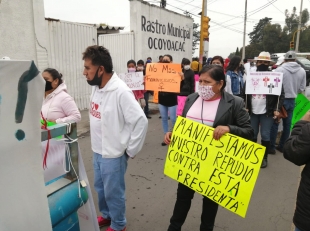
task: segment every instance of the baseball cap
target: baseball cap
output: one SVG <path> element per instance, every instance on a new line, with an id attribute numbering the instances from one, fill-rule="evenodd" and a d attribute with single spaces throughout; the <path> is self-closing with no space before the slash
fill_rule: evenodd
<path id="1" fill-rule="evenodd" d="M 296 53 L 293 51 L 289 51 L 285 54 L 285 58 L 283 59 L 288 60 L 295 60 L 296 58 Z"/>

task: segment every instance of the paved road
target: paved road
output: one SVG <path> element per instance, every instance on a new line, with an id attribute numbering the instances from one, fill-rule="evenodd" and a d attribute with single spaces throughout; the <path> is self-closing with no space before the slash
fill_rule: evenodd
<path id="1" fill-rule="evenodd" d="M 172 213 L 176 197 L 177 182 L 167 177 L 163 173 L 163 169 L 167 148 L 160 145 L 163 138 L 163 134 L 161 126 L 161 121 L 158 114 L 153 116 L 149 121 L 149 127 L 146 141 L 142 150 L 135 159 L 130 159 L 126 176 L 127 184 L 127 209 L 128 231 L 163 231 L 167 230 L 170 217 Z M 290 163 L 283 158 L 282 154 L 278 153 L 269 157 L 269 164 L 266 169 L 262 169 L 255 187 L 249 207 L 246 218 L 244 219 L 220 207 L 217 215 L 215 231 L 290 231 L 292 227 L 292 218 L 294 210 L 296 195 L 300 174 L 300 168 Z M 93 185 L 92 152 L 91 152 L 87 112 L 82 112 L 83 120 L 79 125 L 79 134 L 83 133 L 80 138 L 79 142 L 86 169 L 90 183 Z M 196 193 L 193 201 L 192 206 L 182 230 L 186 231 L 191 230 L 199 231 L 202 202 L 202 196 Z M 92 190 L 98 215 L 97 196 L 92 185 Z"/>

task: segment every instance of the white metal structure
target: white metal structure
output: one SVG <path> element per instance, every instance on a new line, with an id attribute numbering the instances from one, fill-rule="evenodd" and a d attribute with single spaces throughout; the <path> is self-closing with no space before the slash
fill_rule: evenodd
<path id="1" fill-rule="evenodd" d="M 100 35 L 98 39 L 98 44 L 108 49 L 111 55 L 113 64 L 113 68 L 116 73 L 123 73 L 127 72 L 127 61 L 132 60 L 130 59 L 135 59 L 134 38 L 134 33 L 121 33 L 123 34 L 118 34 Z M 137 60 L 134 61 L 138 61 L 139 57 Z M 145 57 L 144 62 L 146 58 L 147 57 Z"/>
<path id="2" fill-rule="evenodd" d="M 87 83 L 85 78 L 83 75 L 83 65 L 82 54 L 88 46 L 97 44 L 97 29 L 95 25 L 88 25 L 57 20 L 46 20 L 46 24 L 48 32 L 48 52 L 49 67 L 57 69 L 61 73 L 63 74 L 63 78 L 68 88 L 68 92 L 75 100 L 79 109 L 81 110 L 89 108 L 89 99 L 91 92 L 91 88 Z"/>

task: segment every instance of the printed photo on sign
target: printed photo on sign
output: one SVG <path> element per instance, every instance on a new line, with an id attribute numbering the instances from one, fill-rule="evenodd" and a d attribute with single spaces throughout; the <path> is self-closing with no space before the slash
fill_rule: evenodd
<path id="1" fill-rule="evenodd" d="M 250 72 L 247 77 L 246 86 L 246 94 L 252 94 L 279 95 L 281 94 L 283 78 L 283 73 L 275 72 Z"/>
<path id="2" fill-rule="evenodd" d="M 237 214 L 244 218 L 246 214 L 254 187 L 259 173 L 265 150 L 265 147 L 258 144 L 232 134 L 228 133 L 224 135 L 218 140 L 213 139 L 214 128 L 190 120 L 182 117 L 178 117 L 172 133 L 171 142 L 167 154 L 165 165 L 164 174 L 205 196 L 232 212 Z"/>
<path id="3" fill-rule="evenodd" d="M 118 74 L 119 78 L 123 80 L 131 90 L 144 90 L 144 86 L 143 82 L 144 82 L 143 72 L 135 72 L 133 73 L 122 73 Z"/>
<path id="4" fill-rule="evenodd" d="M 146 69 L 145 86 L 145 90 L 155 91 L 172 92 L 178 93 L 180 92 L 180 88 L 181 76 L 178 74 L 182 72 L 181 66 L 180 64 L 162 63 L 151 63 L 147 65 Z"/>

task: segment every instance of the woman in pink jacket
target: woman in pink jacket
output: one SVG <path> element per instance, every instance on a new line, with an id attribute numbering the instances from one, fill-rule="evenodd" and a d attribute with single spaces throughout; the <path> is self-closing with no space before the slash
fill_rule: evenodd
<path id="1" fill-rule="evenodd" d="M 42 107 L 42 114 L 45 120 L 52 122 L 60 123 L 75 122 L 79 122 L 81 119 L 81 115 L 74 100 L 67 92 L 67 88 L 65 84 L 62 79 L 62 75 L 56 69 L 48 68 L 41 74 L 46 82 L 45 91 L 45 95 Z"/>

